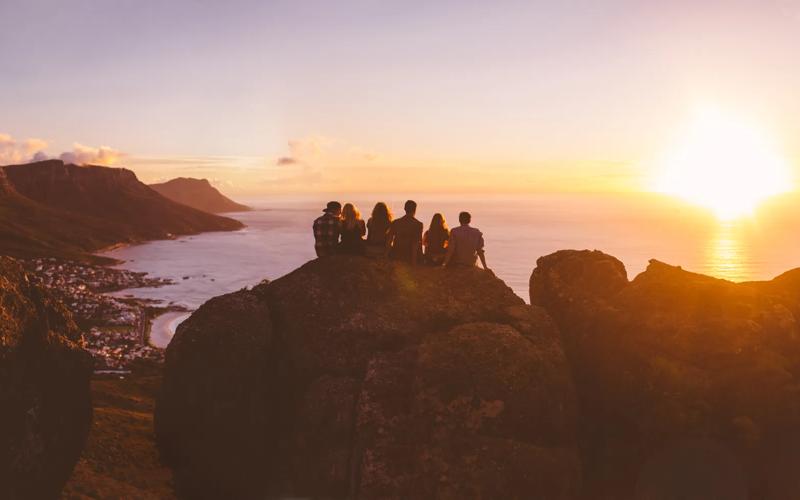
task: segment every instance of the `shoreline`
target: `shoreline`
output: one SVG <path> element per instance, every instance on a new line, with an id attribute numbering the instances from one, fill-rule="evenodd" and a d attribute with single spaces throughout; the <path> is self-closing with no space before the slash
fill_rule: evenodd
<path id="1" fill-rule="evenodd" d="M 133 297 L 114 297 L 113 293 L 133 288 L 159 287 L 174 283 L 170 280 L 150 277 L 147 273 L 114 268 L 109 266 L 88 264 L 76 261 L 66 260 L 51 257 L 21 261 L 34 282 L 44 287 L 68 309 L 83 333 L 79 344 L 93 355 L 95 372 L 126 370 L 135 360 L 144 359 L 159 361 L 163 358 L 163 350 L 150 345 L 148 338 L 153 313 L 169 309 L 155 306 L 152 301 Z"/>
<path id="2" fill-rule="evenodd" d="M 149 325 L 147 342 L 152 346 L 159 349 L 166 349 L 174 334 L 177 327 L 191 315 L 193 311 L 181 310 L 168 310 L 152 318 Z"/>

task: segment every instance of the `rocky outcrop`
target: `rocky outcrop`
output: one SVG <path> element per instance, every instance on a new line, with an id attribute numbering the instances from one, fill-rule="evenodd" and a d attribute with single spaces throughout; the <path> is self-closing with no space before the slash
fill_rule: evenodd
<path id="1" fill-rule="evenodd" d="M 148 185 L 149 187 L 171 200 L 205 212 L 217 213 L 250 211 L 250 207 L 238 203 L 225 196 L 205 179 L 186 178 L 180 177 L 161 183 Z"/>
<path id="2" fill-rule="evenodd" d="M 115 244 L 137 242 L 208 231 L 226 231 L 241 229 L 244 225 L 236 220 L 203 212 L 167 199 L 138 180 L 130 170 L 97 166 L 81 166 L 66 164 L 59 160 L 50 160 L 28 164 L 0 167 L 0 210 L 4 215 L 0 220 L 0 254 L 19 257 L 52 256 L 86 260 L 91 258 L 87 254 Z"/>
<path id="3" fill-rule="evenodd" d="M 767 283 L 738 284 L 688 272 L 653 260 L 647 270 L 628 283 L 624 267 L 617 259 L 599 252 L 562 251 L 539 259 L 531 280 L 531 301 L 546 308 L 559 326 L 576 383 L 580 409 L 579 429 L 584 475 L 584 497 L 595 499 L 651 498 L 655 499 L 748 498 L 771 499 L 800 498 L 800 483 L 795 472 L 800 466 L 800 334 L 797 320 L 799 279 L 795 272 Z"/>
<path id="4" fill-rule="evenodd" d="M 575 498 L 581 479 L 575 436 L 575 403 L 572 382 L 554 324 L 541 308 L 528 306 L 499 280 L 478 269 L 441 270 L 342 256 L 316 260 L 273 282 L 210 300 L 181 325 L 167 350 L 164 385 L 156 410 L 157 441 L 164 460 L 173 468 L 180 496 L 195 498 L 263 498 L 271 495 L 328 498 Z"/>
<path id="5" fill-rule="evenodd" d="M 0 256 L 0 499 L 38 499 L 57 498 L 80 454 L 86 439 L 91 419 L 89 384 L 92 370 L 91 356 L 77 345 L 80 333 L 66 310 L 43 290 L 31 284 L 19 265 L 11 259 Z"/>

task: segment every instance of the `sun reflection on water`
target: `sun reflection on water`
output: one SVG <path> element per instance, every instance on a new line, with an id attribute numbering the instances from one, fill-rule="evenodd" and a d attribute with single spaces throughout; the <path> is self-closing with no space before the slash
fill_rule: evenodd
<path id="1" fill-rule="evenodd" d="M 709 241 L 706 250 L 706 272 L 715 277 L 735 281 L 744 281 L 752 279 L 747 246 L 735 222 L 721 222 L 716 233 Z"/>

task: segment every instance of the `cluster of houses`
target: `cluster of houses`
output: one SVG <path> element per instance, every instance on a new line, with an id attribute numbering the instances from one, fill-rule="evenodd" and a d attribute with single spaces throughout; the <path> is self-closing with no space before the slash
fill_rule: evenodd
<path id="1" fill-rule="evenodd" d="M 133 361 L 141 358 L 158 360 L 163 357 L 163 351 L 150 345 L 148 341 L 149 320 L 153 307 L 142 300 L 112 297 L 107 293 L 130 288 L 163 286 L 172 283 L 168 280 L 147 277 L 146 273 L 142 273 L 51 258 L 30 259 L 25 263 L 32 278 L 46 288 L 71 311 L 76 322 L 85 332 L 83 338 L 84 347 L 95 356 L 95 371 L 111 371 L 124 370 Z"/>

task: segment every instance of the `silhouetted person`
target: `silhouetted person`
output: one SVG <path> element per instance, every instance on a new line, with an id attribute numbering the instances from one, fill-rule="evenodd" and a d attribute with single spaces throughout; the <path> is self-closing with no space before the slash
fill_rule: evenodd
<path id="1" fill-rule="evenodd" d="M 389 254 L 391 258 L 416 265 L 421 255 L 422 251 L 421 245 L 422 241 L 423 224 L 414 217 L 417 207 L 416 201 L 408 200 L 404 205 L 405 215 L 391 223 L 387 236 L 390 247 Z"/>
<path id="2" fill-rule="evenodd" d="M 315 250 L 318 257 L 322 257 L 332 255 L 336 253 L 342 228 L 342 222 L 340 217 L 341 211 L 341 203 L 334 201 L 330 201 L 327 205 L 322 216 L 318 217 L 313 224 L 313 231 L 315 239 Z"/>
<path id="3" fill-rule="evenodd" d="M 447 254 L 443 265 L 475 266 L 478 257 L 483 267 L 487 271 L 492 272 L 487 266 L 485 258 L 484 245 L 484 240 L 481 231 L 470 226 L 471 218 L 471 214 L 467 212 L 461 212 L 459 215 L 460 226 L 451 230 Z"/>
<path id="4" fill-rule="evenodd" d="M 387 205 L 383 202 L 378 202 L 374 207 L 371 216 L 367 222 L 368 235 L 366 245 L 366 252 L 368 256 L 377 257 L 381 257 L 385 256 L 388 248 L 388 241 L 387 236 L 392 220 L 392 215 Z"/>
<path id="5" fill-rule="evenodd" d="M 357 208 L 352 203 L 348 203 L 343 206 L 342 213 L 341 242 L 339 246 L 339 253 L 353 255 L 364 255 L 365 249 L 365 242 L 363 238 L 366 233 L 366 226 Z"/>
<path id="6" fill-rule="evenodd" d="M 446 256 L 448 241 L 450 237 L 450 232 L 447 226 L 445 219 L 441 213 L 435 213 L 432 218 L 429 229 L 423 234 L 423 239 L 425 262 L 430 265 L 442 265 Z"/>

